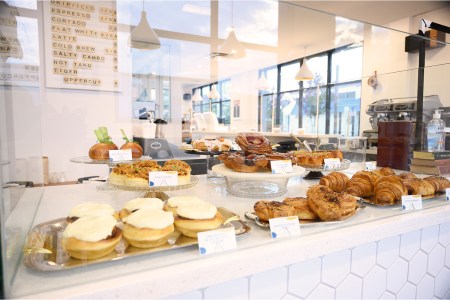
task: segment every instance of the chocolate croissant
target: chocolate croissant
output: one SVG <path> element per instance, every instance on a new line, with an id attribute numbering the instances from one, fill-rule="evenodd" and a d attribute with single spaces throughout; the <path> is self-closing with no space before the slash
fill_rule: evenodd
<path id="1" fill-rule="evenodd" d="M 376 173 L 369 171 L 359 171 L 354 174 L 347 184 L 347 188 L 346 192 L 354 196 L 361 197 L 371 197 L 373 194 L 375 181 L 382 177 Z"/>
<path id="2" fill-rule="evenodd" d="M 356 210 L 356 198 L 346 193 L 337 193 L 333 191 L 329 188 L 325 186 L 321 185 L 316 185 L 308 188 L 307 194 L 308 204 L 311 210 L 317 214 L 321 220 L 326 221 L 338 220 L 347 215 L 350 214 Z"/>
<path id="3" fill-rule="evenodd" d="M 327 175 L 322 177 L 319 182 L 320 185 L 323 185 L 328 187 L 332 190 L 336 192 L 341 192 L 345 191 L 349 180 L 348 176 L 343 173 L 339 172 L 332 172 Z"/>
<path id="4" fill-rule="evenodd" d="M 442 176 L 430 176 L 425 178 L 424 179 L 424 180 L 430 183 L 435 188 L 435 192 L 444 192 L 446 188 L 449 188 L 450 186 L 450 181 L 446 178 Z"/>
<path id="5" fill-rule="evenodd" d="M 375 181 L 373 202 L 380 205 L 391 205 L 395 204 L 399 201 L 401 201 L 401 197 L 408 194 L 408 191 L 404 185 L 400 177 L 395 175 L 391 175 L 387 176 L 380 177 L 376 182 Z"/>
<path id="6" fill-rule="evenodd" d="M 425 180 L 418 178 L 411 178 L 407 180 L 403 180 L 403 185 L 407 188 L 408 192 L 408 194 L 413 195 L 430 196 L 435 194 L 435 189 L 433 185 L 429 182 Z"/>

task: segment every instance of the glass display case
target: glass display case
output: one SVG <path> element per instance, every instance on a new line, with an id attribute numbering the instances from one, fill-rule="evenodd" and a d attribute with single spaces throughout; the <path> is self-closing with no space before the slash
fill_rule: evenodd
<path id="1" fill-rule="evenodd" d="M 112 140 L 120 146 L 122 139 L 121 128 L 131 137 L 136 97 L 133 82 L 133 75 L 159 78 L 159 111 L 170 121 L 165 131 L 165 138 L 172 144 L 180 144 L 182 132 L 181 121 L 184 115 L 192 113 L 192 102 L 183 100 L 183 95 L 199 87 L 228 79 L 230 103 L 238 103 L 240 114 L 235 118 L 230 114 L 230 132 L 249 131 L 259 127 L 271 131 L 274 126 L 296 132 L 305 123 L 311 135 L 361 131 L 371 127 L 370 118 L 364 111 L 368 104 L 383 98 L 438 95 L 444 106 L 449 106 L 450 92 L 445 74 L 450 74 L 450 48 L 447 42 L 416 36 L 420 22 L 416 14 L 381 26 L 361 22 L 303 7 L 298 3 L 255 1 L 255 6 L 249 8 L 245 1 L 235 1 L 237 35 L 247 48 L 246 58 L 238 59 L 222 58 L 217 49 L 225 37 L 225 29 L 229 12 L 223 2 L 197 1 L 194 6 L 190 1 L 145 2 L 150 24 L 160 36 L 163 47 L 150 51 L 130 48 L 128 38 L 139 21 L 143 3 L 132 1 L 71 1 L 72 8 L 59 6 L 67 1 L 0 1 L 1 31 L 8 45 L 1 39 L 0 64 L 0 125 L 1 183 L 0 227 L 2 298 L 31 297 L 35 294 L 58 297 L 57 291 L 105 280 L 114 281 L 131 273 L 174 268 L 179 264 L 201 261 L 196 251 L 182 249 L 119 262 L 112 261 L 96 266 L 85 265 L 74 271 L 66 270 L 63 276 L 30 270 L 23 263 L 26 239 L 30 231 L 37 225 L 66 216 L 69 208 L 78 203 L 90 201 L 110 204 L 118 211 L 125 201 L 143 195 L 136 191 L 113 190 L 103 191 L 95 188 L 96 183 L 75 184 L 78 178 L 94 175 L 107 177 L 109 170 L 103 164 L 71 164 L 71 158 L 86 156 L 89 149 L 96 141 L 93 129 L 102 126 L 108 127 Z M 322 57 L 317 59 L 318 77 L 314 80 L 299 83 L 292 78 L 283 83 L 284 90 L 264 92 L 257 89 L 258 75 L 262 70 L 281 69 L 284 62 L 299 64 L 304 55 Z M 201 175 L 194 188 L 184 191 L 168 191 L 168 195 L 197 194 L 241 216 L 252 209 L 255 200 L 236 197 L 226 192 L 226 182 L 213 183 L 206 181 L 206 175 Z M 310 228 L 303 233 L 308 236 L 390 218 L 402 213 L 398 207 L 392 210 L 369 210 L 342 224 Z M 342 49 L 363 48 L 358 75 L 347 74 L 352 60 L 339 59 L 339 72 L 327 72 L 323 69 L 322 54 Z M 238 242 L 238 250 L 256 249 L 273 245 L 264 230 L 249 222 L 250 229 Z M 430 44 L 436 43 L 443 47 L 426 47 L 425 68 L 419 66 L 422 60 L 417 52 L 405 52 L 405 39 L 411 35 Z M 436 22 L 450 26 L 449 9 L 448 5 L 420 15 Z M 303 197 L 307 187 L 299 175 L 287 183 L 287 194 L 296 193 Z M 250 17 L 267 11 L 274 14 L 268 24 L 253 24 L 251 33 L 245 31 L 244 23 L 260 22 Z M 431 210 L 447 205 L 443 199 L 436 199 L 423 206 Z M 361 140 L 353 137 L 344 143 L 352 150 L 361 148 Z M 55 173 L 66 182 L 47 182 Z M 270 78 L 277 88 L 280 83 L 272 71 Z M 377 86 L 370 84 L 376 71 Z M 331 82 L 322 80 L 326 73 Z M 73 19 L 65 13 L 80 16 Z M 116 263 L 128 268 L 116 268 Z M 315 94 L 320 85 L 320 95 Z"/>

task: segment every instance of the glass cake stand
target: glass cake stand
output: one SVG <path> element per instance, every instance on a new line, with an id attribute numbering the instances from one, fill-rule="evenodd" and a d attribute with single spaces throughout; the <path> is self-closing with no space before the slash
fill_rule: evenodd
<path id="1" fill-rule="evenodd" d="M 321 172 L 341 171 L 349 168 L 350 166 L 351 161 L 346 159 L 343 159 L 340 164 L 341 165 L 336 165 L 329 168 L 324 165 L 320 166 L 314 165 L 300 165 L 300 166 L 305 168 L 305 169 L 310 172 L 302 178 L 307 179 L 319 179 L 325 175 Z"/>
<path id="2" fill-rule="evenodd" d="M 298 166 L 293 166 L 293 173 L 273 174 L 269 172 L 258 172 L 248 173 L 236 172 L 228 168 L 223 164 L 212 166 L 212 171 L 225 177 L 228 192 L 238 197 L 251 198 L 268 198 L 277 197 L 283 195 L 287 192 L 287 185 L 290 178 L 300 176 L 305 172 L 305 168 Z"/>

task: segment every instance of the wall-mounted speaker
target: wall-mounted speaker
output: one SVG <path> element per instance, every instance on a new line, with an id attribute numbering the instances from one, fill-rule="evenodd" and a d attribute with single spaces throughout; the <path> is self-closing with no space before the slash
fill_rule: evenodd
<path id="1" fill-rule="evenodd" d="M 187 93 L 183 95 L 183 100 L 187 100 L 185 101 L 191 100 L 191 94 Z"/>

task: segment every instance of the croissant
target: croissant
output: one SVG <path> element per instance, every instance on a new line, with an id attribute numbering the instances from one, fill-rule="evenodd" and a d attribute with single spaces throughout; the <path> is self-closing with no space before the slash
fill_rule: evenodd
<path id="1" fill-rule="evenodd" d="M 271 142 L 266 138 L 262 134 L 253 132 L 249 132 L 247 133 L 240 133 L 236 136 L 235 141 L 246 154 L 252 153 L 257 154 L 263 154 L 272 152 Z"/>
<path id="2" fill-rule="evenodd" d="M 376 182 L 375 181 L 373 202 L 377 204 L 384 205 L 392 205 L 401 200 L 401 197 L 408 194 L 408 192 L 402 181 L 400 177 L 395 175 L 391 175 L 387 176 L 380 177 Z"/>
<path id="3" fill-rule="evenodd" d="M 424 180 L 430 183 L 435 188 L 435 192 L 444 192 L 446 188 L 449 188 L 450 186 L 450 182 L 447 178 L 440 176 L 430 176 L 425 178 L 424 179 Z"/>
<path id="4" fill-rule="evenodd" d="M 308 204 L 311 210 L 317 214 L 321 220 L 326 221 L 338 220 L 347 215 L 350 214 L 356 210 L 356 198 L 346 193 L 337 193 L 333 191 L 329 188 L 325 186 L 321 185 L 316 185 L 308 188 L 307 194 Z"/>
<path id="5" fill-rule="evenodd" d="M 382 167 L 382 168 L 372 171 L 373 172 L 379 175 L 380 176 L 384 176 L 395 175 L 394 171 L 389 167 Z"/>
<path id="6" fill-rule="evenodd" d="M 260 200 L 262 201 L 257 201 L 254 205 L 255 214 L 257 215 L 260 221 L 264 221 L 266 222 L 270 219 L 280 217 L 295 216 L 296 212 L 295 207 L 287 203 L 275 201 L 270 201 Z"/>
<path id="7" fill-rule="evenodd" d="M 403 180 L 407 180 L 415 178 L 417 178 L 417 177 L 414 173 L 410 172 L 405 172 L 398 175 Z"/>
<path id="8" fill-rule="evenodd" d="M 322 177 L 319 182 L 320 185 L 323 185 L 328 187 L 332 190 L 336 192 L 342 192 L 346 190 L 347 184 L 349 180 L 348 176 L 343 173 L 339 172 L 332 172 L 327 175 Z"/>
<path id="9" fill-rule="evenodd" d="M 347 184 L 347 188 L 346 192 L 354 196 L 361 197 L 370 197 L 373 195 L 374 185 L 375 181 L 381 177 L 378 174 L 370 171 L 359 171 L 354 174 Z"/>
<path id="10" fill-rule="evenodd" d="M 427 196 L 434 195 L 435 193 L 435 189 L 433 185 L 427 181 L 419 178 L 412 178 L 408 180 L 403 180 L 403 185 L 407 188 L 408 192 L 408 194 L 413 195 L 418 195 Z"/>
<path id="11" fill-rule="evenodd" d="M 301 197 L 298 197 L 294 198 L 284 198 L 283 203 L 289 204 L 295 208 L 296 213 L 300 220 L 313 220 L 318 218 L 317 214 L 312 211 L 309 206 L 308 201 L 306 198 Z"/>

